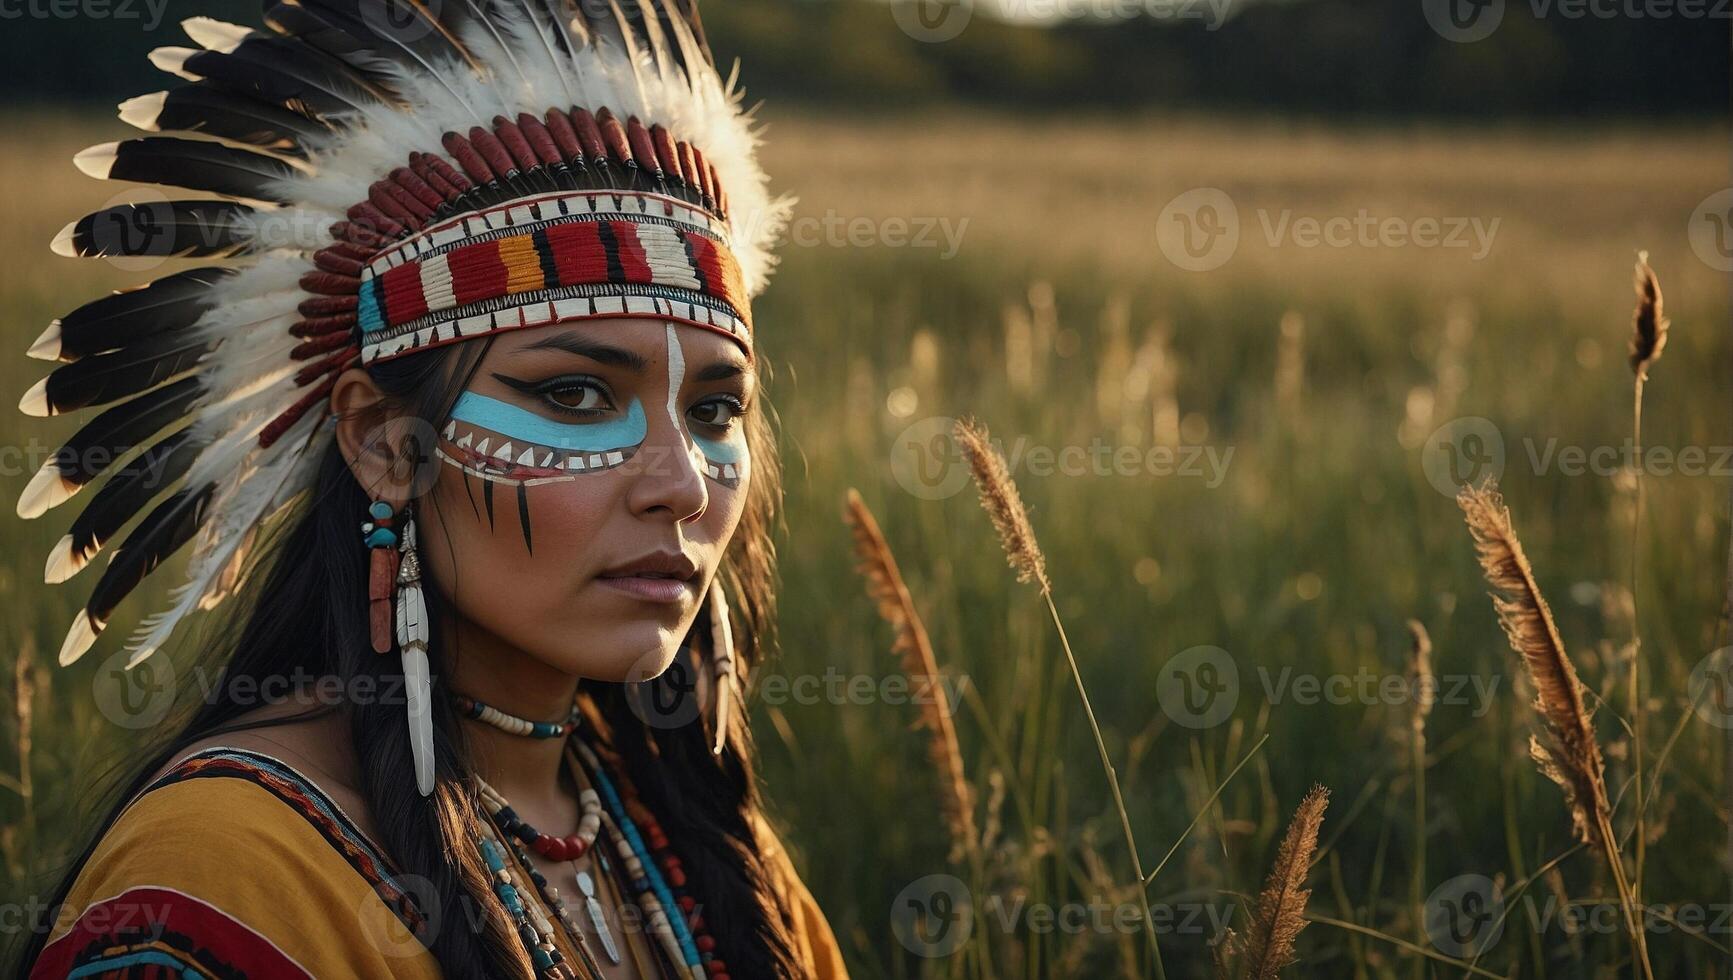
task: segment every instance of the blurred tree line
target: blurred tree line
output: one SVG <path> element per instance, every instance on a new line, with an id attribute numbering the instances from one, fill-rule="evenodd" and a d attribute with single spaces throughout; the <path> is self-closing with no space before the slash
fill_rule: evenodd
<path id="1" fill-rule="evenodd" d="M 958 37 L 938 43 L 917 40 L 899 26 L 896 5 L 884 0 L 704 0 L 701 8 L 719 57 L 743 60 L 748 93 L 777 103 L 888 109 L 916 104 L 959 103 L 1050 109 L 1069 107 L 1240 110 L 1376 117 L 1412 115 L 1474 117 L 1633 116 L 1704 117 L 1725 115 L 1729 90 L 1729 0 L 1634 0 L 1563 0 L 1478 0 L 1503 5 L 1503 20 L 1488 38 L 1470 43 L 1451 42 L 1429 27 L 1420 0 L 1197 0 L 1191 10 L 1203 19 L 1146 16 L 1113 22 L 1073 17 L 1039 28 L 990 19 L 981 0 Z M 256 4 L 213 0 L 0 0 L 0 89 L 9 103 L 115 103 L 117 93 L 141 93 L 170 85 L 144 58 L 152 47 L 187 44 L 177 22 L 196 13 L 257 24 Z M 1225 2 L 1230 15 L 1224 21 L 1213 12 Z"/>

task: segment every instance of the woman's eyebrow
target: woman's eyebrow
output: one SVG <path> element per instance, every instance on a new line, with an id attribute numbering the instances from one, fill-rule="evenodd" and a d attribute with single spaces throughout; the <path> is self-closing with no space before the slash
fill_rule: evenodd
<path id="1" fill-rule="evenodd" d="M 698 372 L 692 379 L 698 382 L 708 382 L 730 379 L 745 374 L 745 367 L 736 361 L 718 361 Z"/>
<path id="2" fill-rule="evenodd" d="M 558 350 L 587 358 L 602 364 L 627 368 L 641 373 L 648 367 L 648 360 L 639 354 L 622 348 L 591 341 L 576 332 L 569 331 L 541 339 L 519 349 L 524 351 L 550 349 Z"/>

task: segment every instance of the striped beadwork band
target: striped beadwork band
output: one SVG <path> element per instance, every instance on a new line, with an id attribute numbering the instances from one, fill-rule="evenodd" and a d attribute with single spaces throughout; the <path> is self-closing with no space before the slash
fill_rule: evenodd
<path id="1" fill-rule="evenodd" d="M 742 275 L 718 220 L 691 204 L 653 193 L 610 191 L 561 192 L 521 199 L 435 224 L 373 256 L 362 272 L 357 314 L 362 363 L 371 363 L 497 331 L 591 318 L 648 317 L 690 324 L 724 333 L 751 354 L 750 317 Z"/>

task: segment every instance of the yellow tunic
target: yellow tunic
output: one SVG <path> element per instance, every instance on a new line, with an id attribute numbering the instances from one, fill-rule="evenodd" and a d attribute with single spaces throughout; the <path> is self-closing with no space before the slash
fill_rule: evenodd
<path id="1" fill-rule="evenodd" d="M 183 976 L 234 977 L 291 977 L 432 978 L 442 976 L 438 963 L 414 937 L 407 924 L 438 913 L 421 909 L 426 888 L 414 876 L 398 876 L 377 846 L 312 781 L 274 757 L 247 750 L 209 749 L 186 758 L 135 799 L 106 833 L 78 878 L 32 974 L 32 978 Z M 784 893 L 792 899 L 797 950 L 808 977 L 842 980 L 847 974 L 828 924 L 773 835 L 763 828 L 766 851 Z"/>

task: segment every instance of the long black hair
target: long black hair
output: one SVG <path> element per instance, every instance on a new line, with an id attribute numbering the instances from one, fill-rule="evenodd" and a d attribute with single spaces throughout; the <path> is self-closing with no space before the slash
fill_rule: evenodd
<path id="1" fill-rule="evenodd" d="M 466 745 L 448 697 L 433 698 L 436 780 L 433 796 L 423 799 L 410 779 L 412 756 L 401 698 L 360 698 L 268 720 L 237 720 L 258 703 L 235 699 L 236 690 L 266 690 L 268 678 L 335 676 L 346 691 L 402 689 L 398 658 L 373 653 L 368 635 L 368 556 L 356 532 L 370 501 L 335 440 L 330 440 L 309 493 L 260 549 L 262 556 L 237 602 L 237 628 L 212 631 L 199 656 L 223 675 L 183 727 L 122 780 L 96 833 L 59 882 L 21 954 L 21 974 L 38 956 L 72 886 L 106 830 L 155 773 L 194 742 L 217 735 L 345 711 L 360 776 L 358 787 L 373 817 L 377 838 L 400 874 L 418 876 L 413 898 L 442 912 L 420 938 L 449 976 L 529 976 L 530 969 L 472 843 L 478 819 Z M 628 685 L 585 681 L 582 696 L 603 724 L 607 753 L 621 761 L 644 802 L 657 816 L 682 857 L 690 893 L 734 976 L 790 979 L 798 976 L 787 901 L 759 850 L 756 830 L 759 802 L 745 711 L 733 711 L 725 751 L 713 757 L 703 723 L 648 725 L 632 707 Z M 746 510 L 721 569 L 734 594 L 736 654 L 743 672 L 761 657 L 774 613 L 774 548 L 771 537 L 781 491 L 768 410 L 754 410 L 745 419 L 754 462 Z M 436 349 L 372 366 L 368 371 L 391 404 L 438 429 L 490 346 L 486 341 Z M 436 588 L 426 590 L 433 626 L 430 665 L 437 686 L 458 651 L 441 642 L 443 606 Z"/>

